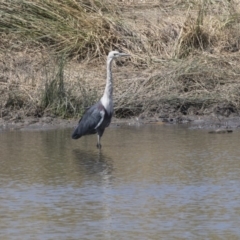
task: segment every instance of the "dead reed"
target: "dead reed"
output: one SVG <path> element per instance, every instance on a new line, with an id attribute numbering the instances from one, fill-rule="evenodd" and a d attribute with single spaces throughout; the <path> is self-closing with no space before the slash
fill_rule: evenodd
<path id="1" fill-rule="evenodd" d="M 106 1 L 44 0 L 4 0 L 0 7 L 0 41 L 1 45 L 0 54 L 0 83 L 2 116 L 10 112 L 5 109 L 20 110 L 25 114 L 41 116 L 45 113 L 52 113 L 64 117 L 79 116 L 85 108 L 98 99 L 103 90 L 105 82 L 105 59 L 108 51 L 117 48 L 131 54 L 131 59 L 117 64 L 115 72 L 115 111 L 117 116 L 122 117 L 143 113 L 149 115 L 156 114 L 161 117 L 173 114 L 211 114 L 217 106 L 228 106 L 232 109 L 230 113 L 238 114 L 240 107 L 240 84 L 239 80 L 240 66 L 239 50 L 240 46 L 240 3 L 236 0 L 229 1 L 201 0 L 186 1 L 188 0 L 150 1 L 148 5 L 134 1 Z"/>

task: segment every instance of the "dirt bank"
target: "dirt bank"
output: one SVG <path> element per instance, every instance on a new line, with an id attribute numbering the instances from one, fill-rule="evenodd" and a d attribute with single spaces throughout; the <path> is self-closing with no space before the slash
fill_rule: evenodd
<path id="1" fill-rule="evenodd" d="M 207 130 L 210 132 L 223 133 L 227 132 L 224 130 L 234 131 L 240 128 L 240 117 L 227 117 L 218 118 L 211 116 L 183 116 L 175 118 L 167 118 L 163 119 L 154 117 L 146 118 L 140 116 L 138 117 L 134 117 L 127 119 L 123 119 L 113 118 L 112 122 L 110 127 L 114 127 L 123 125 L 134 126 L 140 126 L 144 125 L 149 124 L 157 125 L 162 124 L 172 125 L 179 124 L 187 126 L 190 129 L 200 129 Z M 49 117 L 36 118 L 32 117 L 27 117 L 23 119 L 13 119 L 5 120 L 1 118 L 0 121 L 0 131 L 38 131 L 65 128 L 73 128 L 77 125 L 78 119 L 63 119 L 49 116 Z"/>

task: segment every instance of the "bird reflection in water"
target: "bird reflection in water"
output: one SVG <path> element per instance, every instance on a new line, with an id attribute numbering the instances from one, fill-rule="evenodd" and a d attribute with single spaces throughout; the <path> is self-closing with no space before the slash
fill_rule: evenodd
<path id="1" fill-rule="evenodd" d="M 104 174 L 110 176 L 113 170 L 113 167 L 111 159 L 107 158 L 101 151 L 97 151 L 95 152 L 82 150 L 78 149 L 74 149 L 73 152 L 75 157 L 76 163 L 81 169 L 83 171 L 88 174 L 95 174 L 99 173 Z"/>
<path id="2" fill-rule="evenodd" d="M 94 207 L 98 206 L 100 214 L 101 218 L 103 222 L 102 226 L 103 238 L 107 240 L 112 238 L 112 224 L 113 220 L 112 219 L 113 215 L 112 210 L 112 192 L 113 186 L 112 182 L 113 178 L 112 176 L 113 168 L 112 160 L 106 157 L 101 151 L 95 152 L 76 149 L 73 151 L 75 158 L 76 163 L 79 168 L 80 174 L 84 176 L 84 185 L 86 185 L 87 189 L 91 189 L 91 195 L 94 199 L 90 201 L 94 201 Z"/>

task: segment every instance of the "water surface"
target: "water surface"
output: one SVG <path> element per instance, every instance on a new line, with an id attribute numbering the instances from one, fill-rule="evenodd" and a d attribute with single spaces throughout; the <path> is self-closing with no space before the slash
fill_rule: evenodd
<path id="1" fill-rule="evenodd" d="M 181 126 L 155 125 L 148 125 L 139 127 L 124 126 L 120 127 L 111 127 L 106 130 L 102 140 L 103 149 L 99 152 L 96 146 L 96 136 L 87 136 L 76 141 L 70 138 L 72 129 L 66 129 L 46 131 L 13 131 L 0 133 L 0 239 L 181 239 L 240 239 L 240 132 L 235 132 L 231 134 L 209 134 L 203 130 L 190 130 Z"/>

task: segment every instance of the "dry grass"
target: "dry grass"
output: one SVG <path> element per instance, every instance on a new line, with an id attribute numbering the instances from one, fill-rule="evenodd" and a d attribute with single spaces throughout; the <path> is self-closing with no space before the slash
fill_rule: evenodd
<path id="1" fill-rule="evenodd" d="M 1 35 L 0 40 L 2 47 L 0 53 L 0 83 L 2 116 L 10 113 L 7 109 L 22 111 L 23 115 L 34 115 L 39 116 L 47 112 L 66 117 L 81 115 L 84 109 L 98 99 L 103 90 L 105 82 L 105 59 L 108 51 L 117 48 L 131 54 L 131 59 L 117 64 L 114 68 L 115 84 L 115 106 L 117 116 L 123 117 L 143 113 L 147 115 L 156 115 L 162 117 L 166 117 L 172 114 L 211 114 L 220 106 L 224 109 L 231 109 L 227 113 L 223 111 L 223 115 L 238 114 L 240 107 L 240 59 L 239 55 L 240 41 L 240 3 L 236 0 L 227 1 L 203 0 L 184 0 L 152 1 L 147 4 L 138 4 L 134 1 L 100 1 L 92 0 L 78 1 L 70 0 L 66 1 L 28 0 L 4 0 L 0 7 L 0 25 Z M 59 61 L 64 58 L 64 62 Z"/>
<path id="2" fill-rule="evenodd" d="M 239 64 L 240 58 L 236 53 L 231 59 L 227 59 L 223 56 L 217 59 L 211 55 L 207 55 L 196 58 L 190 58 L 184 61 L 178 60 L 165 62 L 165 67 L 163 67 L 159 73 L 155 70 L 145 78 L 144 76 L 133 79 L 127 79 L 119 84 L 118 93 L 116 99 L 117 104 L 116 109 L 127 113 L 132 112 L 132 114 L 143 113 L 165 117 L 169 115 L 169 110 L 176 114 L 180 113 L 184 115 L 191 114 L 207 114 L 215 104 L 224 103 L 224 106 L 228 106 L 233 108 L 233 112 L 237 112 L 240 106 L 240 69 Z"/>

